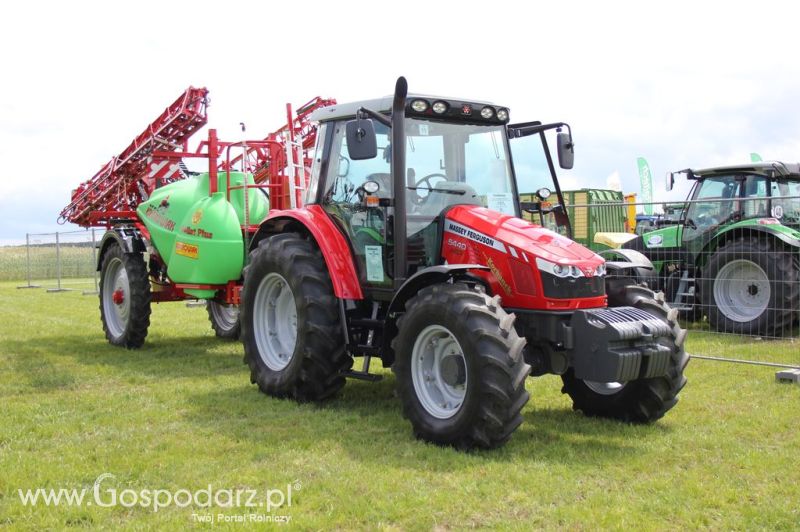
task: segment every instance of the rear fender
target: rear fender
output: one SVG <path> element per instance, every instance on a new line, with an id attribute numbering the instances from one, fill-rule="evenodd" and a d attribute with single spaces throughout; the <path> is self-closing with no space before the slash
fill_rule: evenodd
<path id="1" fill-rule="evenodd" d="M 638 251 L 625 248 L 603 250 L 598 252 L 606 261 L 607 275 L 607 292 L 611 292 L 618 285 L 629 284 L 629 278 L 638 283 L 646 283 L 652 289 L 656 289 L 658 276 L 652 263 L 645 255 Z"/>
<path id="2" fill-rule="evenodd" d="M 316 243 L 322 254 L 333 285 L 335 295 L 341 299 L 360 300 L 364 298 L 350 246 L 340 230 L 320 206 L 310 205 L 304 208 L 287 210 L 272 210 L 261 224 L 250 245 L 250 250 L 254 249 L 262 239 L 270 235 L 286 231 L 299 231 L 308 234 Z"/>
<path id="3" fill-rule="evenodd" d="M 382 352 L 382 359 L 384 367 L 392 366 L 395 357 L 391 346 L 391 342 L 398 332 L 396 324 L 397 314 L 404 311 L 406 302 L 424 287 L 435 284 L 448 282 L 452 278 L 462 277 L 476 283 L 486 286 L 485 281 L 481 278 L 471 276 L 468 270 L 480 270 L 489 271 L 490 267 L 476 264 L 449 264 L 429 267 L 419 271 L 406 280 L 394 296 L 388 308 L 384 328 Z"/>
<path id="4" fill-rule="evenodd" d="M 718 248 L 728 242 L 737 238 L 750 236 L 775 238 L 782 242 L 788 247 L 794 248 L 795 251 L 800 250 L 800 238 L 794 236 L 797 232 L 781 224 L 757 224 L 749 223 L 745 225 L 738 224 L 722 231 L 709 241 L 698 256 L 698 266 L 703 267 L 708 257 Z"/>
<path id="5" fill-rule="evenodd" d="M 104 234 L 98 246 L 96 270 L 101 271 L 103 256 L 110 245 L 117 244 L 126 253 L 145 253 L 147 248 L 144 237 L 137 228 L 129 226 L 119 226 L 111 229 Z"/>

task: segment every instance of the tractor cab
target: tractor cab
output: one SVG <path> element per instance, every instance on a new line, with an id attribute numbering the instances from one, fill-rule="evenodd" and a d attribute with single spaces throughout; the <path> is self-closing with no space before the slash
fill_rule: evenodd
<path id="1" fill-rule="evenodd" d="M 564 124 L 543 125 L 538 122 L 508 126 L 509 111 L 506 107 L 487 102 L 458 100 L 412 94 L 407 96 L 402 137 L 396 138 L 390 120 L 392 97 L 327 107 L 310 118 L 319 122 L 317 162 L 305 199 L 306 205 L 320 205 L 348 237 L 358 266 L 360 283 L 368 289 L 387 289 L 387 298 L 397 281 L 442 262 L 442 215 L 457 205 L 474 206 L 519 219 L 523 210 L 540 212 L 563 211 L 558 205 L 520 202 L 509 138 L 528 137 L 534 142 L 533 149 L 526 145 L 524 150 L 540 163 L 533 173 L 547 172 L 547 183 L 555 183 L 556 195 L 561 195 L 544 133 L 549 129 L 568 127 Z M 571 142 L 566 134 L 559 133 L 559 157 L 565 167 L 571 165 Z M 405 265 L 398 265 L 394 249 L 405 243 Z M 542 186 L 542 203 L 550 196 L 550 190 Z M 392 179 L 393 175 L 402 176 L 396 184 Z"/>
<path id="2" fill-rule="evenodd" d="M 686 243 L 710 234 L 721 226 L 745 220 L 762 219 L 774 219 L 786 226 L 800 227 L 800 166 L 780 163 L 762 163 L 744 167 L 725 167 L 696 171 L 689 170 L 683 171 L 687 178 L 695 181 L 689 196 L 689 200 L 682 212 L 683 230 L 682 240 Z M 672 183 L 675 177 L 670 177 L 667 183 Z"/>

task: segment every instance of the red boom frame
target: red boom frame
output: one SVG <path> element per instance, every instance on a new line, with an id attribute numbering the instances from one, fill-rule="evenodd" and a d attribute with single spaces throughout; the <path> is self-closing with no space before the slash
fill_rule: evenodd
<path id="1" fill-rule="evenodd" d="M 119 221 L 137 221 L 136 207 L 148 198 L 156 188 L 187 177 L 180 164 L 183 157 L 203 157 L 209 159 L 209 171 L 213 187 L 217 170 L 229 170 L 238 165 L 253 173 L 257 186 L 270 188 L 271 207 L 284 210 L 290 206 L 289 187 L 290 170 L 287 155 L 292 153 L 292 164 L 299 169 L 311 164 L 308 152 L 316 143 L 316 128 L 308 119 L 315 109 L 335 104 L 335 100 L 316 97 L 300 107 L 293 118 L 290 104 L 287 104 L 287 123 L 261 141 L 234 143 L 217 141 L 215 130 L 209 130 L 209 140 L 201 142 L 194 152 L 188 151 L 188 139 L 207 122 L 208 89 L 190 87 L 158 117 L 120 154 L 104 165 L 96 174 L 73 191 L 71 201 L 60 213 L 58 223 L 70 222 L 84 227 L 99 226 L 108 227 Z M 300 190 L 306 186 L 307 173 L 302 171 L 294 175 L 297 192 L 297 206 L 301 201 Z M 289 152 L 287 142 L 291 143 L 300 138 L 298 146 L 303 153 Z M 231 159 L 230 149 L 237 146 L 242 146 L 243 154 Z M 218 163 L 218 158 L 224 149 L 226 153 L 225 161 Z"/>

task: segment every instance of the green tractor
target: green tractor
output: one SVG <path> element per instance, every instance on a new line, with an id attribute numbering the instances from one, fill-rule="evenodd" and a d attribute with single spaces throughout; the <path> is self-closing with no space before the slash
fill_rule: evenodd
<path id="1" fill-rule="evenodd" d="M 597 233 L 594 241 L 616 249 L 605 251 L 605 255 L 640 253 L 652 262 L 653 269 L 641 268 L 639 274 L 653 288 L 664 291 L 669 304 L 694 320 L 706 316 L 711 327 L 718 331 L 749 335 L 782 336 L 789 334 L 800 313 L 800 165 L 775 162 L 759 162 L 746 165 L 682 171 L 667 174 L 667 191 L 672 189 L 676 174 L 683 174 L 695 183 L 678 217 L 664 217 L 660 228 L 637 235 Z"/>

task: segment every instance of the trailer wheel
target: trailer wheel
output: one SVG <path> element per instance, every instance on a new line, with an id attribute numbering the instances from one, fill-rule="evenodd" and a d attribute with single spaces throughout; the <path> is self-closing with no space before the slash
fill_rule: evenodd
<path id="1" fill-rule="evenodd" d="M 702 296 L 711 327 L 719 331 L 748 335 L 781 336 L 790 330 L 799 312 L 800 306 L 800 272 L 793 253 L 777 249 L 772 241 L 766 239 L 744 238 L 726 243 L 714 253 L 703 272 Z"/>
<path id="2" fill-rule="evenodd" d="M 242 336 L 245 352 L 244 360 L 251 370 L 251 382 L 256 384 L 263 393 L 277 397 L 290 397 L 302 402 L 323 400 L 337 393 L 345 384 L 343 373 L 351 367 L 353 361 L 345 349 L 337 302 L 323 257 L 315 245 L 298 233 L 282 233 L 263 239 L 250 256 L 250 262 L 245 269 L 240 310 Z"/>
<path id="3" fill-rule="evenodd" d="M 149 278 L 142 253 L 125 253 L 118 244 L 111 244 L 103 254 L 99 287 L 99 294 L 101 319 L 106 337 L 111 344 L 131 349 L 141 347 L 147 335 L 149 325 L 151 295 Z"/>
<path id="4" fill-rule="evenodd" d="M 563 384 L 562 393 L 568 394 L 573 402 L 573 409 L 581 410 L 585 415 L 612 418 L 627 422 L 648 423 L 659 419 L 677 403 L 679 393 L 686 383 L 686 379 L 683 373 L 689 359 L 684 349 L 686 330 L 680 328 L 675 318 L 675 312 L 670 313 L 662 294 L 657 295 L 651 290 L 643 286 L 629 284 L 614 294 L 609 293 L 609 306 L 631 306 L 649 313 L 667 322 L 671 328 L 671 336 L 659 338 L 659 343 L 670 348 L 671 353 L 667 375 L 649 379 L 641 379 L 623 383 L 611 382 L 605 383 L 582 380 L 574 376 L 574 371 L 571 367 L 562 377 Z"/>
<path id="5" fill-rule="evenodd" d="M 238 339 L 240 334 L 239 307 L 236 305 L 226 305 L 213 300 L 207 300 L 207 311 L 211 325 L 217 337 L 225 339 Z"/>
<path id="6" fill-rule="evenodd" d="M 398 319 L 398 333 L 391 344 L 397 357 L 393 367 L 405 418 L 410 419 L 416 437 L 438 444 L 451 445 L 460 448 L 493 448 L 504 444 L 522 421 L 521 410 L 530 398 L 524 384 L 531 367 L 524 362 L 522 352 L 526 342 L 516 334 L 513 315 L 507 314 L 500 306 L 498 297 L 491 298 L 480 288 L 457 283 L 434 285 L 424 288 L 406 303 L 406 312 Z"/>

